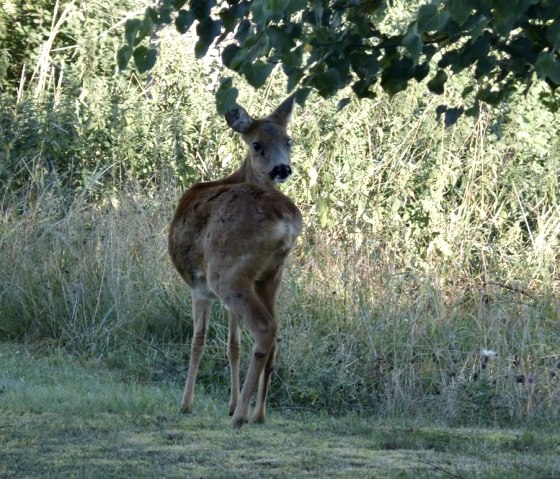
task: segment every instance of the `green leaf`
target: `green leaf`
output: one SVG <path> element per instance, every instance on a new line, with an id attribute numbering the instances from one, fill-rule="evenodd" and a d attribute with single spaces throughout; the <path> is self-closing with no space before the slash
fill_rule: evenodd
<path id="1" fill-rule="evenodd" d="M 216 4 L 216 0 L 190 0 L 190 10 L 197 20 L 203 21 L 209 18 L 211 10 Z"/>
<path id="2" fill-rule="evenodd" d="M 250 85 L 257 89 L 264 85 L 274 66 L 273 64 L 267 63 L 257 60 L 252 64 L 248 64 L 243 68 L 242 72 L 245 77 Z"/>
<path id="3" fill-rule="evenodd" d="M 439 121 L 443 113 L 444 115 L 447 110 L 448 106 L 443 104 L 437 106 L 435 111 L 436 113 L 436 120 Z"/>
<path id="4" fill-rule="evenodd" d="M 169 24 L 173 22 L 172 15 L 175 11 L 172 5 L 169 2 L 165 1 L 164 2 L 160 2 L 157 8 L 159 20 L 158 24 L 159 23 L 165 24 Z"/>
<path id="5" fill-rule="evenodd" d="M 560 61 L 553 54 L 546 52 L 541 52 L 539 55 L 535 64 L 535 68 L 537 73 L 537 76 L 542 79 L 547 79 L 547 78 L 557 85 L 560 85 Z"/>
<path id="6" fill-rule="evenodd" d="M 350 55 L 349 59 L 353 70 L 355 71 L 359 78 L 363 79 L 375 76 L 377 75 L 381 68 L 381 65 L 377 59 L 375 55 L 363 51 L 357 50 Z"/>
<path id="7" fill-rule="evenodd" d="M 438 66 L 442 68 L 451 67 L 452 73 L 458 73 L 471 66 L 479 59 L 485 61 L 488 57 L 490 46 L 489 34 L 485 34 L 473 40 L 472 38 L 467 41 L 460 50 L 449 50 L 444 54 L 438 63 Z"/>
<path id="8" fill-rule="evenodd" d="M 375 98 L 375 93 L 369 89 L 374 82 L 373 80 L 359 80 L 352 84 L 352 89 L 355 93 L 357 97 L 361 99 L 364 98 Z"/>
<path id="9" fill-rule="evenodd" d="M 128 19 L 125 23 L 125 39 L 128 45 L 134 45 L 135 40 L 138 32 L 143 24 L 142 20 L 138 19 Z"/>
<path id="10" fill-rule="evenodd" d="M 535 62 L 538 55 L 538 52 L 535 47 L 533 43 L 528 38 L 524 37 L 519 37 L 510 42 L 507 46 L 507 51 L 515 57 L 519 57 L 525 62 L 532 64 Z"/>
<path id="11" fill-rule="evenodd" d="M 133 55 L 135 63 L 137 68 L 140 73 L 143 73 L 151 69 L 155 65 L 156 61 L 157 54 L 157 50 L 149 48 L 145 46 L 139 46 L 134 49 Z"/>
<path id="12" fill-rule="evenodd" d="M 435 45 L 424 45 L 423 49 L 423 53 L 427 60 L 431 60 L 433 57 L 439 50 Z"/>
<path id="13" fill-rule="evenodd" d="M 263 26 L 270 17 L 272 13 L 266 4 L 268 2 L 264 0 L 253 0 L 251 3 L 251 12 L 254 23 L 259 26 Z"/>
<path id="14" fill-rule="evenodd" d="M 172 0 L 172 4 L 175 9 L 176 10 L 178 11 L 179 10 L 186 4 L 187 0 Z"/>
<path id="15" fill-rule="evenodd" d="M 477 62 L 474 75 L 475 79 L 479 79 L 484 76 L 488 75 L 492 72 L 496 65 L 496 58 L 494 55 L 490 55 L 484 58 L 480 58 Z"/>
<path id="16" fill-rule="evenodd" d="M 303 77 L 304 73 L 302 69 L 297 67 L 293 67 L 284 63 L 283 62 L 282 67 L 284 72 L 288 78 L 287 87 L 289 91 L 293 90 L 295 87 Z"/>
<path id="17" fill-rule="evenodd" d="M 511 31 L 520 26 L 520 21 L 527 12 L 527 9 L 532 5 L 539 3 L 539 0 L 493 0 L 493 16 L 495 29 L 501 36 L 507 36 Z"/>
<path id="18" fill-rule="evenodd" d="M 214 20 L 210 17 L 207 17 L 197 25 L 196 32 L 199 38 L 195 45 L 195 55 L 197 59 L 199 59 L 205 56 L 209 48 L 212 44 L 214 40 L 220 33 L 222 24 L 221 20 Z"/>
<path id="19" fill-rule="evenodd" d="M 120 70 L 124 70 L 127 66 L 132 56 L 133 52 L 132 46 L 126 45 L 122 47 L 118 50 L 117 57 L 117 61 L 118 67 Z"/>
<path id="20" fill-rule="evenodd" d="M 283 51 L 288 50 L 294 47 L 295 43 L 291 37 L 287 34 L 285 30 L 277 26 L 271 26 L 267 28 L 266 32 L 270 42 L 270 45 L 278 50 Z"/>
<path id="21" fill-rule="evenodd" d="M 189 11 L 184 10 L 180 10 L 175 20 L 175 26 L 178 32 L 182 34 L 186 33 L 192 25 L 195 19 L 194 15 Z"/>
<path id="22" fill-rule="evenodd" d="M 288 16 L 288 17 L 299 11 L 305 9 L 309 1 L 305 0 L 290 0 L 284 12 L 283 11 L 284 15 Z"/>
<path id="23" fill-rule="evenodd" d="M 253 27 L 250 21 L 244 18 L 239 24 L 236 30 L 234 37 L 240 44 L 244 42 L 249 35 L 253 32 Z"/>
<path id="24" fill-rule="evenodd" d="M 479 101 L 475 101 L 473 105 L 468 109 L 464 112 L 467 117 L 473 117 L 475 118 L 479 116 L 480 112 L 480 103 Z"/>
<path id="25" fill-rule="evenodd" d="M 246 17 L 249 11 L 250 6 L 249 2 L 244 2 L 240 3 L 235 3 L 232 5 L 230 7 L 227 11 L 233 16 L 238 19 L 241 19 Z M 232 2 L 227 2 L 230 3 Z"/>
<path id="26" fill-rule="evenodd" d="M 268 0 L 265 4 L 266 11 L 271 13 L 273 15 L 283 15 L 290 4 L 290 0 Z"/>
<path id="27" fill-rule="evenodd" d="M 416 66 L 414 70 L 414 78 L 417 82 L 421 82 L 424 78 L 426 78 L 429 73 L 430 69 L 428 60 L 426 61 L 421 64 L 417 65 Z"/>
<path id="28" fill-rule="evenodd" d="M 463 90 L 461 94 L 462 98 L 466 98 L 468 96 L 474 91 L 475 87 L 475 86 L 471 84 L 472 85 L 467 85 Z"/>
<path id="29" fill-rule="evenodd" d="M 289 51 L 279 52 L 279 56 L 282 62 L 282 66 L 286 65 L 293 68 L 299 68 L 302 64 L 304 48 L 302 45 Z"/>
<path id="30" fill-rule="evenodd" d="M 418 13 L 417 26 L 419 32 L 439 31 L 443 28 L 449 19 L 449 13 L 445 11 L 440 11 L 436 5 L 432 4 L 422 5 L 419 9 Z"/>
<path id="31" fill-rule="evenodd" d="M 470 2 L 475 9 L 482 15 L 488 17 L 490 17 L 493 3 L 493 0 L 470 0 Z"/>
<path id="32" fill-rule="evenodd" d="M 156 25 L 158 22 L 158 16 L 156 11 L 152 8 L 148 7 L 145 12 L 143 20 L 134 40 L 134 47 L 141 43 L 144 38 L 149 35 L 153 28 L 155 23 Z M 154 16 L 156 17 L 156 21 L 154 23 Z"/>
<path id="33" fill-rule="evenodd" d="M 512 6 L 512 0 L 494 0 L 494 5 L 493 14 L 495 30 L 502 36 L 507 36 L 513 28 L 516 19 L 515 10 Z"/>
<path id="34" fill-rule="evenodd" d="M 232 87 L 232 77 L 227 77 L 220 79 L 220 85 L 217 91 L 215 96 L 216 102 L 216 107 L 219 114 L 223 115 L 235 106 L 238 95 L 238 89 Z"/>
<path id="35" fill-rule="evenodd" d="M 151 23 L 155 25 L 159 23 L 159 20 L 157 10 L 152 7 L 147 7 L 145 13 L 145 19 L 150 19 Z"/>
<path id="36" fill-rule="evenodd" d="M 303 33 L 303 28 L 302 24 L 298 22 L 298 23 L 285 24 L 284 28 L 288 34 L 289 34 L 292 39 L 298 39 L 302 37 Z"/>
<path id="37" fill-rule="evenodd" d="M 319 222 L 321 227 L 325 228 L 329 226 L 332 222 L 330 218 L 330 214 L 331 204 L 329 197 L 319 197 L 316 201 L 316 207 L 319 217 Z"/>
<path id="38" fill-rule="evenodd" d="M 443 70 L 440 69 L 432 79 L 427 84 L 428 88 L 431 92 L 439 95 L 444 93 L 444 87 L 446 80 L 447 82 L 448 77 L 447 73 Z"/>
<path id="39" fill-rule="evenodd" d="M 549 43 L 554 49 L 560 49 L 560 21 L 555 21 L 552 25 L 548 27 L 546 36 Z"/>
<path id="40" fill-rule="evenodd" d="M 222 61 L 224 65 L 231 69 L 236 70 L 236 65 L 234 64 L 234 60 L 237 54 L 241 51 L 240 47 L 234 44 L 229 44 L 231 45 L 226 46 L 222 52 Z"/>
<path id="41" fill-rule="evenodd" d="M 422 54 L 423 42 L 421 36 L 419 35 L 417 25 L 414 23 L 402 40 L 402 45 L 407 49 L 411 56 L 413 60 L 414 65 L 417 65 L 421 52 Z"/>
<path id="42" fill-rule="evenodd" d="M 475 99 L 486 103 L 490 105 L 495 106 L 499 103 L 500 99 L 500 91 L 492 91 L 489 86 L 478 90 Z"/>
<path id="43" fill-rule="evenodd" d="M 560 16 L 560 2 L 552 0 L 547 1 L 543 2 L 539 5 L 540 12 L 543 20 L 555 20 L 557 21 Z"/>
<path id="44" fill-rule="evenodd" d="M 308 97 L 311 92 L 311 89 L 306 87 L 307 88 L 301 88 L 294 92 L 294 96 L 296 100 L 297 103 L 302 106 L 304 105 Z"/>
<path id="45" fill-rule="evenodd" d="M 322 97 L 327 97 L 334 94 L 340 88 L 341 78 L 340 72 L 335 68 L 330 68 L 324 72 L 314 75 L 312 79 L 312 83 Z"/>
<path id="46" fill-rule="evenodd" d="M 451 18 L 460 25 L 466 22 L 470 16 L 473 8 L 469 0 L 450 0 L 448 3 L 448 10 Z"/>
<path id="47" fill-rule="evenodd" d="M 491 23 L 491 17 L 480 14 L 470 18 L 467 22 L 465 26 L 466 31 L 470 36 L 472 40 L 476 39 L 483 34 Z"/>
<path id="48" fill-rule="evenodd" d="M 234 15 L 230 9 L 223 9 L 219 12 L 219 16 L 223 23 L 224 27 L 226 31 L 231 32 L 234 28 L 236 24 L 237 17 Z"/>
<path id="49" fill-rule="evenodd" d="M 384 91 L 392 96 L 401 91 L 407 88 L 409 80 L 414 77 L 414 66 L 411 58 L 403 57 L 405 58 L 393 60 L 391 64 L 383 70 L 381 81 L 381 85 Z"/>
<path id="50" fill-rule="evenodd" d="M 336 111 L 338 112 L 345 108 L 351 101 L 349 98 L 344 98 L 340 100 L 337 105 L 337 109 Z"/>
<path id="51" fill-rule="evenodd" d="M 464 108 L 462 107 L 457 107 L 453 108 L 447 108 L 445 112 L 444 121 L 445 127 L 448 127 L 453 125 L 457 122 L 460 117 L 464 112 Z"/>

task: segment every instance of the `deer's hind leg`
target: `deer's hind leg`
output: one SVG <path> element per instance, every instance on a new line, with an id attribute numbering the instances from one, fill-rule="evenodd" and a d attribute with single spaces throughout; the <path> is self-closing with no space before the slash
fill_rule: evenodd
<path id="1" fill-rule="evenodd" d="M 193 290 L 191 295 L 192 299 L 193 319 L 193 334 L 191 346 L 191 352 L 187 379 L 180 407 L 181 413 L 189 413 L 192 411 L 195 382 L 201 358 L 203 353 L 208 325 L 211 308 L 211 300 L 197 296 Z"/>
<path id="2" fill-rule="evenodd" d="M 220 283 L 215 285 L 214 291 L 233 315 L 237 316 L 250 331 L 254 341 L 254 346 L 248 370 L 231 421 L 232 427 L 240 427 L 247 421 L 249 405 L 258 384 L 260 376 L 265 366 L 274 343 L 277 329 L 275 320 L 256 293 L 253 286 L 252 282 L 247 280 L 245 274 L 240 278 L 230 278 L 230 281 Z"/>
<path id="3" fill-rule="evenodd" d="M 276 337 L 267 356 L 265 365 L 261 373 L 258 388 L 257 399 L 254 410 L 252 420 L 258 423 L 264 423 L 266 419 L 266 399 L 271 375 L 273 371 L 276 357 L 277 347 Z M 275 317 L 275 304 L 278 290 L 282 276 L 282 267 L 270 278 L 265 281 L 257 283 L 255 289 L 264 306 L 266 307 L 272 317 Z"/>
<path id="4" fill-rule="evenodd" d="M 246 303 L 241 306 L 240 310 L 243 321 L 248 327 L 254 339 L 254 346 L 248 370 L 240 393 L 239 400 L 234 412 L 231 422 L 232 427 L 239 427 L 247 421 L 250 402 L 253 395 L 256 389 L 261 375 L 273 350 L 276 336 L 277 326 L 274 318 L 270 315 L 257 296 L 253 293 Z"/>

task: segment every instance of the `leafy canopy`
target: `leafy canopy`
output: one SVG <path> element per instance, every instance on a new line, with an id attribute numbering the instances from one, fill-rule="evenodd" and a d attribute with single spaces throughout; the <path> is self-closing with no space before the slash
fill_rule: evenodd
<path id="1" fill-rule="evenodd" d="M 274 67 L 279 64 L 287 78 L 288 90 L 298 89 L 298 101 L 303 102 L 312 88 L 325 98 L 350 85 L 357 98 L 373 98 L 377 93 L 376 83 L 390 96 L 405 90 L 412 80 L 425 82 L 432 93 L 442 94 L 451 75 L 467 70 L 472 80 L 462 93 L 472 106 L 466 113 L 476 115 L 480 101 L 494 105 L 499 103 L 522 85 L 529 86 L 537 78 L 547 82 L 553 93 L 560 83 L 560 0 L 432 0 L 419 6 L 412 22 L 395 34 L 381 28 L 390 1 L 378 0 L 230 0 L 218 3 L 214 0 L 161 0 L 156 8 L 148 7 L 143 19 L 127 20 L 125 27 L 125 44 L 118 53 L 119 66 L 124 69 L 132 57 L 139 72 L 147 71 L 156 63 L 157 49 L 147 41 L 150 32 L 162 25 L 174 23 L 179 32 L 184 33 L 195 27 L 197 39 L 195 51 L 197 57 L 203 57 L 212 45 L 220 45 L 223 64 L 243 77 L 255 88 L 263 86 Z M 225 77 L 217 93 L 218 109 L 224 111 L 234 102 L 237 96 L 230 77 Z M 450 114 L 453 122 L 464 111 L 460 110 Z"/>

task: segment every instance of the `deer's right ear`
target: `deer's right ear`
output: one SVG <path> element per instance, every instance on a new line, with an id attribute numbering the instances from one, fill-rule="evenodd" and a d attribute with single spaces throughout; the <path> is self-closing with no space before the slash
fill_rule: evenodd
<path id="1" fill-rule="evenodd" d="M 229 126 L 234 130 L 242 134 L 247 132 L 253 124 L 254 120 L 250 116 L 245 109 L 240 106 L 236 106 L 227 112 L 225 115 L 226 120 Z"/>

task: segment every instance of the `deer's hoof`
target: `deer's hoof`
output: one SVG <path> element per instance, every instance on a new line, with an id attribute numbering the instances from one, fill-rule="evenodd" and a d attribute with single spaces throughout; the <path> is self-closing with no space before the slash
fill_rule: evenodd
<path id="1" fill-rule="evenodd" d="M 245 424 L 247 423 L 247 422 L 246 418 L 242 417 L 238 417 L 234 416 L 231 420 L 230 422 L 230 426 L 235 429 L 239 429 L 240 428 Z"/>
<path id="2" fill-rule="evenodd" d="M 266 418 L 265 414 L 255 414 L 252 418 L 252 422 L 258 424 L 263 424 L 266 422 Z"/>

